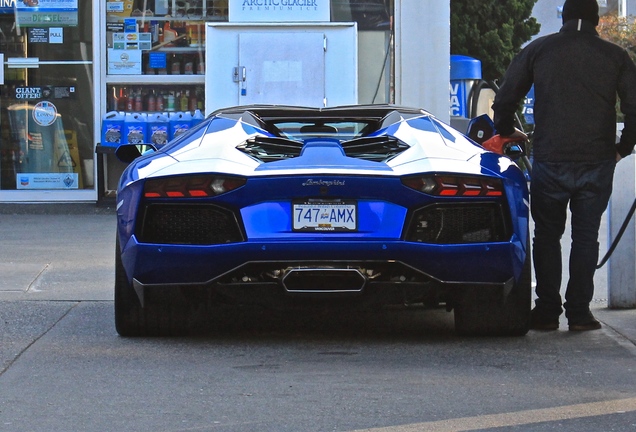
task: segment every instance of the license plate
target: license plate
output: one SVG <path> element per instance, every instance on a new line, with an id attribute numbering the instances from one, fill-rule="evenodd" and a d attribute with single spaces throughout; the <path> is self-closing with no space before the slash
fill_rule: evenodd
<path id="1" fill-rule="evenodd" d="M 293 203 L 293 231 L 312 232 L 338 232 L 347 231 L 349 232 L 357 230 L 357 206 L 355 202 L 303 202 Z"/>

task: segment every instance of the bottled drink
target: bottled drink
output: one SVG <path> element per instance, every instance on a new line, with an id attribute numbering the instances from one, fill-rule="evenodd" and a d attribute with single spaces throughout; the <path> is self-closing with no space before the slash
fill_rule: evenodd
<path id="1" fill-rule="evenodd" d="M 120 94 L 118 100 L 118 111 L 127 111 L 128 99 L 127 91 L 125 87 L 121 87 L 120 90 Z"/>
<path id="2" fill-rule="evenodd" d="M 181 74 L 181 61 L 180 57 L 175 54 L 173 54 L 171 60 L 171 74 L 173 75 L 177 75 Z"/>
<path id="3" fill-rule="evenodd" d="M 189 91 L 182 91 L 181 93 L 179 106 L 181 111 L 186 111 L 188 110 L 189 98 Z"/>
<path id="4" fill-rule="evenodd" d="M 199 56 L 199 60 L 197 63 L 196 73 L 199 75 L 204 75 L 205 73 L 205 63 L 204 56 Z"/>
<path id="5" fill-rule="evenodd" d="M 192 56 L 185 56 L 184 63 L 184 74 L 189 75 L 195 74 L 194 73 L 194 67 L 193 60 L 194 60 Z"/>
<path id="6" fill-rule="evenodd" d="M 143 105 L 142 90 L 138 89 L 135 95 L 134 102 L 134 111 L 139 112 L 143 111 Z"/>
<path id="7" fill-rule="evenodd" d="M 126 111 L 128 112 L 132 112 L 134 109 L 134 91 L 130 91 L 132 92 L 128 95 L 126 102 Z"/>
<path id="8" fill-rule="evenodd" d="M 156 110 L 162 112 L 160 111 L 164 111 L 165 107 L 164 102 L 165 104 L 165 99 L 163 95 L 163 93 L 159 93 L 159 94 L 156 99 Z"/>
<path id="9" fill-rule="evenodd" d="M 153 89 L 148 97 L 147 106 L 147 110 L 152 112 L 157 110 L 156 103 L 156 99 L 155 92 Z"/>
<path id="10" fill-rule="evenodd" d="M 193 112 L 198 109 L 198 105 L 197 98 L 195 91 L 191 91 L 189 96 L 188 109 L 189 111 L 193 111 Z"/>
<path id="11" fill-rule="evenodd" d="M 171 111 L 175 111 L 175 96 L 174 92 L 171 91 L 168 95 L 167 98 L 166 107 L 166 111 L 173 112 Z"/>

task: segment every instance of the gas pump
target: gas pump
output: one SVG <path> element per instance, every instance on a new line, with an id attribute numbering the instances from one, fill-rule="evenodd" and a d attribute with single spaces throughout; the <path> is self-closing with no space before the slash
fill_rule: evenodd
<path id="1" fill-rule="evenodd" d="M 493 114 L 491 108 L 496 92 L 493 84 L 482 79 L 481 61 L 474 58 L 462 55 L 451 55 L 450 72 L 450 113 L 451 125 L 459 130 L 467 130 L 469 120 L 484 114 L 492 118 Z"/>

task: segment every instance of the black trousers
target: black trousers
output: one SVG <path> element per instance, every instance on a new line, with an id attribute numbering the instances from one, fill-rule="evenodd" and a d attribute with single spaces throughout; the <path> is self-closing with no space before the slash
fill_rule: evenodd
<path id="1" fill-rule="evenodd" d="M 535 226 L 533 244 L 533 255 L 536 279 L 537 311 L 549 317 L 558 317 L 562 312 L 564 306 L 568 318 L 581 316 L 587 313 L 594 294 L 594 284 L 593 279 L 599 255 L 598 235 L 601 218 L 607 206 L 612 190 L 612 183 L 616 162 L 612 160 L 594 163 L 582 162 L 535 162 L 533 166 L 531 188 L 531 211 Z M 562 274 L 561 239 L 565 229 L 568 204 L 571 212 L 571 223 L 572 241 L 569 262 L 569 272 L 570 276 L 565 293 L 565 301 L 563 305 L 560 293 Z"/>

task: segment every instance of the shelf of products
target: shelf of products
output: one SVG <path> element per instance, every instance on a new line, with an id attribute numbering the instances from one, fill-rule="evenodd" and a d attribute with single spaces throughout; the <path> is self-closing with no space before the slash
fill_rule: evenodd
<path id="1" fill-rule="evenodd" d="M 105 148 L 127 143 L 150 142 L 157 144 L 164 142 L 184 131 L 193 123 L 201 119 L 204 110 L 205 60 L 205 21 L 224 19 L 222 13 L 227 14 L 227 2 L 220 0 L 106 0 L 106 71 L 105 102 L 102 114 L 102 138 L 100 146 Z"/>
<path id="2" fill-rule="evenodd" d="M 205 75 L 205 23 L 211 21 L 227 21 L 227 0 L 106 0 L 106 31 L 107 65 L 106 78 L 109 83 L 142 82 L 144 77 L 162 75 L 160 81 L 164 83 L 203 82 L 195 77 Z M 180 77 L 189 76 L 192 80 Z"/>
<path id="3" fill-rule="evenodd" d="M 193 112 L 198 109 L 204 111 L 204 85 L 107 85 L 107 110 L 126 113 L 139 112 L 151 113 L 156 112 Z"/>

